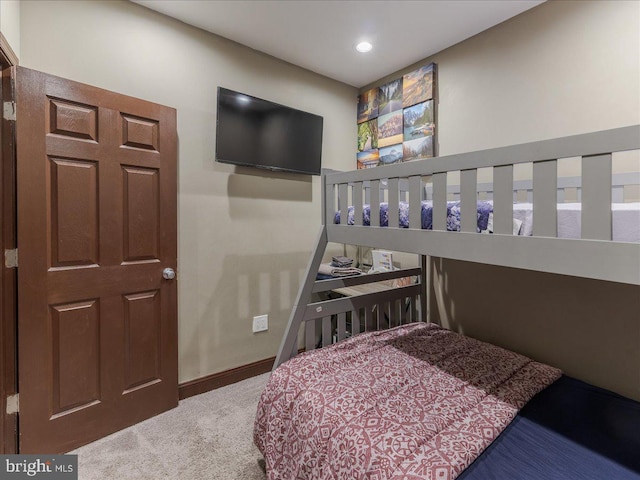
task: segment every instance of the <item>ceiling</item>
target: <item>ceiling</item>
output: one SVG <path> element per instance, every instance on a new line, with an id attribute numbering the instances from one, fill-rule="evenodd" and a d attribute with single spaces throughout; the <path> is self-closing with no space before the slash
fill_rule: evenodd
<path id="1" fill-rule="evenodd" d="M 425 58 L 540 4 L 545 0 L 406 0 L 388 1 L 286 0 L 131 0 L 136 3 L 283 60 L 355 87 L 361 87 Z M 356 52 L 355 45 L 364 39 L 373 44 L 373 50 L 365 54 Z"/>

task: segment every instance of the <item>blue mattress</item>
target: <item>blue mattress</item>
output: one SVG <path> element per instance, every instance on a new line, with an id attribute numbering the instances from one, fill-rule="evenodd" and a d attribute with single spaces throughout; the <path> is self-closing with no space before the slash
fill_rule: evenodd
<path id="1" fill-rule="evenodd" d="M 640 403 L 628 399 L 569 377 L 564 376 L 534 397 L 519 413 L 513 421 L 502 433 L 458 478 L 464 480 L 621 480 L 640 480 Z"/>

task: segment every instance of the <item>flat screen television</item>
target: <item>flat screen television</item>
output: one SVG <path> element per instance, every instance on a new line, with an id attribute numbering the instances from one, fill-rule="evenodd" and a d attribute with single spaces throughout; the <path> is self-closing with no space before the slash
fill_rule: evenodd
<path id="1" fill-rule="evenodd" d="M 321 167 L 323 117 L 224 88 L 218 87 L 216 142 L 216 161 L 225 163 L 262 168 L 277 171 L 284 171 L 315 175 L 320 175 Z"/>

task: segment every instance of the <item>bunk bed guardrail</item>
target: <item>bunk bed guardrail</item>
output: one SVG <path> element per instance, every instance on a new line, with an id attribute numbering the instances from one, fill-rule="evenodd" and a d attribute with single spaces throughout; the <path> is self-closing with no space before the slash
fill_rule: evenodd
<path id="1" fill-rule="evenodd" d="M 630 126 L 606 131 L 380 167 L 370 169 L 330 174 L 324 177 L 324 221 L 329 242 L 351 244 L 496 265 L 634 284 L 640 284 L 640 244 L 612 241 L 612 153 L 640 149 L 640 126 Z M 582 156 L 581 187 L 581 239 L 557 238 L 557 159 Z M 514 164 L 533 162 L 533 235 L 529 237 L 513 236 Z M 493 235 L 476 234 L 478 192 L 477 169 L 493 167 Z M 408 183 L 409 228 L 379 227 L 380 204 L 378 200 L 382 181 L 387 182 L 389 225 L 398 225 L 399 183 L 402 179 Z M 448 171 L 460 171 L 460 232 L 447 232 L 447 175 Z M 430 176 L 433 190 L 433 230 L 421 230 L 421 205 L 424 176 Z M 369 182 L 371 191 L 371 226 L 362 226 L 363 182 Z M 335 211 L 347 208 L 349 196 L 353 202 L 355 225 L 347 225 L 347 215 L 341 215 L 339 224 L 333 224 Z"/>

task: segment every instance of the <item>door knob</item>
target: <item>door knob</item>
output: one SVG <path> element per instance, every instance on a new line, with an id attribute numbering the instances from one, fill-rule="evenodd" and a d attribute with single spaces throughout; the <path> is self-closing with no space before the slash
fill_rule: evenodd
<path id="1" fill-rule="evenodd" d="M 164 279 L 170 280 L 174 279 L 176 275 L 175 271 L 171 268 L 165 268 L 163 271 L 162 275 Z"/>

